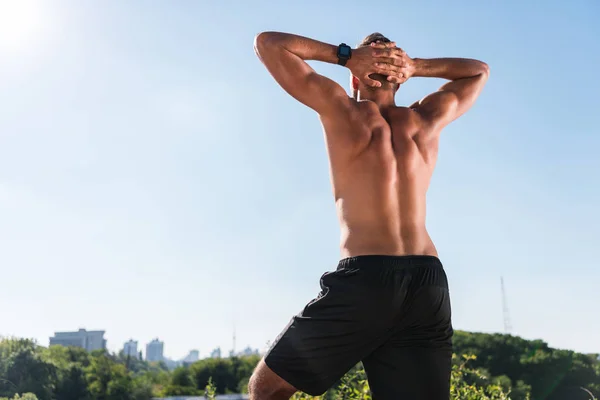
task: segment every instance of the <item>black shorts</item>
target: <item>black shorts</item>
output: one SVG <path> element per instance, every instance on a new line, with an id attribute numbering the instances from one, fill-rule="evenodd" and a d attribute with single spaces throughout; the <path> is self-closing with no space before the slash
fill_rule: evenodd
<path id="1" fill-rule="evenodd" d="M 265 356 L 265 364 L 279 376 L 297 389 L 314 396 L 321 395 L 359 362 L 363 362 L 374 400 L 449 400 L 453 331 L 447 277 L 438 258 L 431 256 L 373 256 L 354 257 L 341 260 L 336 271 L 325 273 L 321 279 L 321 292 L 294 318 L 277 338 Z"/>

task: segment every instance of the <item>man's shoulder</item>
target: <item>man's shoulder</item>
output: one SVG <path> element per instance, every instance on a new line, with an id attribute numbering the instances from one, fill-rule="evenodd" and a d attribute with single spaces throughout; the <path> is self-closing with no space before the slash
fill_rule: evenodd
<path id="1" fill-rule="evenodd" d="M 429 136 L 432 130 L 431 126 L 427 121 L 427 119 L 416 110 L 411 107 L 396 107 L 388 111 L 385 117 L 392 130 L 394 136 L 400 135 L 409 138 L 415 139 L 419 136 Z"/>
<path id="2" fill-rule="evenodd" d="M 369 121 L 378 124 L 384 120 L 390 125 L 413 124 L 419 122 L 423 117 L 410 107 L 399 106 L 389 107 L 382 110 L 374 101 L 364 100 L 359 101 L 350 97 L 347 106 L 340 110 L 336 114 L 329 116 L 328 120 L 333 122 L 338 121 L 345 124 L 347 123 L 354 124 L 360 121 L 365 122 L 369 125 Z"/>
<path id="3" fill-rule="evenodd" d="M 410 107 L 401 106 L 397 106 L 387 111 L 386 115 L 387 117 L 386 119 L 392 124 L 396 125 L 411 124 L 420 124 L 422 120 L 422 116 L 414 109 Z"/>
<path id="4" fill-rule="evenodd" d="M 392 109 L 392 111 L 397 115 L 417 115 L 416 110 L 411 107 L 401 106 L 397 106 Z"/>
<path id="5" fill-rule="evenodd" d="M 350 116 L 355 115 L 359 115 L 361 111 L 361 107 L 355 99 L 349 96 L 348 96 L 341 101 L 339 101 L 337 105 L 326 113 L 319 113 L 320 120 L 325 120 L 331 122 L 341 122 L 348 121 Z"/>

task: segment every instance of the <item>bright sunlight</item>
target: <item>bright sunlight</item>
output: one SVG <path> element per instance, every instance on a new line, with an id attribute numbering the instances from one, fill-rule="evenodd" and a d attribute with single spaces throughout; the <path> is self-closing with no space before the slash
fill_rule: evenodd
<path id="1" fill-rule="evenodd" d="M 36 35 L 40 30 L 43 20 L 42 10 L 40 6 L 41 2 L 34 0 L 0 0 L 0 51 L 5 50 L 19 50 L 31 43 L 36 37 Z"/>

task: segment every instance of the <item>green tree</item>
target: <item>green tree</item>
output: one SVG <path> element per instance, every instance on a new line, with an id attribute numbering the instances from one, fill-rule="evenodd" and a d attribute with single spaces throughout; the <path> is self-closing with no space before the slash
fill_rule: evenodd
<path id="1" fill-rule="evenodd" d="M 153 383 L 150 377 L 145 374 L 137 376 L 133 379 L 131 396 L 132 400 L 151 400 L 153 397 Z"/>
<path id="2" fill-rule="evenodd" d="M 457 331 L 454 336 L 454 343 L 455 351 L 460 354 L 472 354 L 478 356 L 471 366 L 476 369 L 486 369 L 491 377 L 505 376 L 503 383 L 507 383 L 506 377 L 511 380 L 511 399 L 516 400 L 521 400 L 530 393 L 533 400 L 561 400 L 565 398 L 575 400 L 586 393 L 582 388 L 590 390 L 596 397 L 600 396 L 600 376 L 597 356 L 580 354 L 570 351 L 552 349 L 544 342 L 540 340 L 529 341 L 512 335 L 472 333 Z"/>
<path id="3" fill-rule="evenodd" d="M 180 367 L 173 371 L 170 384 L 166 386 L 163 392 L 163 396 L 190 396 L 200 394 L 201 391 L 197 389 L 197 388 L 190 369 L 185 367 Z"/>
<path id="4" fill-rule="evenodd" d="M 128 400 L 132 398 L 133 384 L 133 380 L 131 375 L 123 364 L 118 363 L 115 357 L 111 356 L 104 352 L 94 352 L 92 356 L 90 364 L 86 369 L 86 376 L 88 383 L 89 392 L 93 400 Z"/>
<path id="5" fill-rule="evenodd" d="M 240 380 L 238 384 L 237 392 L 243 394 L 248 394 L 248 388 L 250 376 L 247 376 Z"/>
<path id="6" fill-rule="evenodd" d="M 0 396 L 4 396 L 11 397 L 18 393 L 35 393 L 40 400 L 51 400 L 53 396 L 54 383 L 56 379 L 56 370 L 55 366 L 47 362 L 42 358 L 38 347 L 34 341 L 26 339 L 2 339 L 0 343 Z"/>
<path id="7" fill-rule="evenodd" d="M 56 385 L 55 392 L 55 398 L 62 400 L 88 400 L 90 396 L 89 397 L 88 387 L 84 371 L 79 364 L 71 364 L 66 371 L 60 371 L 59 375 L 60 377 Z"/>
<path id="8" fill-rule="evenodd" d="M 150 371 L 139 374 L 135 377 L 134 382 L 134 390 L 136 390 L 135 388 L 145 387 L 149 386 L 151 388 L 151 392 L 158 397 L 163 395 L 165 388 L 170 384 L 171 380 L 171 376 L 169 372 L 160 370 L 161 371 Z"/>
<path id="9" fill-rule="evenodd" d="M 195 363 L 190 367 L 197 389 L 203 389 L 208 385 L 209 379 L 212 378 L 218 394 L 222 394 L 236 391 L 239 385 L 240 378 L 237 375 L 235 365 L 240 361 L 235 356 L 234 358 L 222 359 L 209 359 L 201 360 Z"/>
<path id="10" fill-rule="evenodd" d="M 218 394 L 229 393 L 247 393 L 247 387 L 249 379 L 261 358 L 259 355 L 250 355 L 248 356 L 233 357 L 226 359 L 207 359 L 196 362 L 191 367 L 192 372 L 197 388 L 204 388 L 208 383 L 209 378 L 212 378 Z"/>
<path id="11" fill-rule="evenodd" d="M 88 385 L 88 389 L 93 400 L 108 400 L 108 387 L 111 380 L 111 360 L 104 354 L 94 354 L 91 358 L 90 365 L 85 369 L 86 378 Z"/>
<path id="12" fill-rule="evenodd" d="M 164 363 L 160 362 L 152 362 L 152 363 L 144 361 L 140 358 L 129 356 L 121 352 L 113 357 L 116 362 L 125 365 L 127 369 L 135 374 L 140 373 L 151 371 L 168 371 L 168 369 Z"/>
<path id="13" fill-rule="evenodd" d="M 172 385 L 195 387 L 195 384 L 191 372 L 188 368 L 184 367 L 179 367 L 173 372 L 172 379 Z"/>
<path id="14" fill-rule="evenodd" d="M 107 400 L 132 400 L 133 388 L 133 381 L 124 364 L 111 364 L 110 373 L 110 380 L 107 387 Z"/>
<path id="15" fill-rule="evenodd" d="M 52 346 L 48 348 L 41 348 L 41 353 L 44 360 L 56 367 L 56 380 L 54 386 L 54 397 L 61 400 L 89 400 L 89 394 L 84 370 L 90 363 L 90 356 L 84 349 L 76 347 Z"/>
<path id="16" fill-rule="evenodd" d="M 231 367 L 235 378 L 232 382 L 231 386 L 227 387 L 227 391 L 231 392 L 240 393 L 238 389 L 242 384 L 246 388 L 243 392 L 247 392 L 247 384 L 250 377 L 261 359 L 261 356 L 257 355 L 250 355 L 244 356 L 230 358 L 232 362 Z"/>
<path id="17" fill-rule="evenodd" d="M 34 341 L 19 339 L 1 339 L 0 344 L 0 396 L 11 399 L 19 393 L 33 393 L 40 400 L 149 400 L 160 395 L 198 395 L 204 392 L 209 382 L 216 393 L 246 392 L 249 378 L 260 358 L 256 356 L 201 360 L 188 368 L 180 368 L 172 372 L 168 371 L 163 363 L 147 363 L 140 359 L 98 351 L 88 353 L 81 348 L 54 346 L 47 348 L 36 345 Z M 453 359 L 452 399 L 499 400 L 503 399 L 520 400 L 563 400 L 590 400 L 588 391 L 600 399 L 600 362 L 597 355 L 587 355 L 564 350 L 551 349 L 544 341 L 530 341 L 510 335 L 457 332 L 455 336 L 455 351 L 459 354 L 473 354 L 474 357 Z M 370 393 L 362 365 L 359 364 L 322 396 L 320 400 L 358 399 L 369 400 Z M 313 398 L 299 393 L 297 399 Z"/>

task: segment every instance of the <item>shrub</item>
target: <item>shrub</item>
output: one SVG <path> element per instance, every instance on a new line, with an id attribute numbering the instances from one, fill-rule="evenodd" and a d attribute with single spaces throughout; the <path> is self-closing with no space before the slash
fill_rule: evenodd
<path id="1" fill-rule="evenodd" d="M 468 368 L 467 363 L 476 357 L 464 355 L 461 362 L 455 358 L 451 376 L 451 400 L 510 400 L 508 393 L 504 390 L 500 384 L 493 384 L 485 374 L 481 371 Z M 341 400 L 372 400 L 369 387 L 363 367 L 359 365 L 343 377 L 339 385 L 322 396 L 318 397 L 314 397 L 303 393 L 296 393 L 291 400 L 326 400 L 330 399 Z M 506 382 L 498 382 L 506 384 Z"/>

